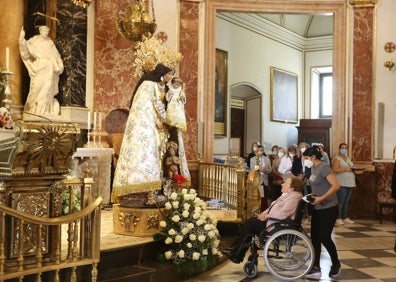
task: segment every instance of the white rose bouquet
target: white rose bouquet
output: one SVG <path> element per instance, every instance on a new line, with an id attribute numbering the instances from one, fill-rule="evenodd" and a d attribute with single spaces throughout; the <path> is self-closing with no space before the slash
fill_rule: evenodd
<path id="1" fill-rule="evenodd" d="M 219 242 L 219 233 L 216 226 L 216 219 L 206 211 L 206 203 L 198 197 L 194 189 L 183 189 L 180 191 L 171 193 L 165 205 L 167 212 L 160 224 L 162 231 L 154 235 L 154 240 L 163 242 L 163 248 L 159 256 L 160 260 L 173 262 L 178 266 L 179 270 L 192 274 L 205 271 L 213 265 L 221 254 L 218 250 Z"/>

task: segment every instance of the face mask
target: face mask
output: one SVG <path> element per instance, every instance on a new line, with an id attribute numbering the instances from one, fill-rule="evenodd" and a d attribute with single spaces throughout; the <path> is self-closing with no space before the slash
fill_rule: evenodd
<path id="1" fill-rule="evenodd" d="M 304 166 L 308 168 L 310 168 L 314 165 L 313 164 L 312 160 L 304 160 Z"/>
<path id="2" fill-rule="evenodd" d="M 300 151 L 302 152 L 300 153 L 303 153 L 307 150 L 306 149 L 304 146 L 303 149 L 302 147 Z"/>
<path id="3" fill-rule="evenodd" d="M 292 158 L 293 159 L 295 155 L 296 154 L 290 153 L 289 154 L 290 158 Z"/>
<path id="4" fill-rule="evenodd" d="M 259 156 L 262 156 L 264 154 L 262 153 L 264 152 L 260 151 L 258 153 Z"/>
<path id="5" fill-rule="evenodd" d="M 341 149 L 340 152 L 341 155 L 346 155 L 347 153 L 347 149 Z"/>
<path id="6" fill-rule="evenodd" d="M 278 154 L 278 151 L 274 150 L 276 151 L 272 151 L 272 155 L 275 156 L 279 155 Z"/>
<path id="7" fill-rule="evenodd" d="M 254 153 L 255 152 L 257 151 L 257 147 L 253 147 L 252 149 Z"/>
<path id="8" fill-rule="evenodd" d="M 283 152 L 279 152 L 278 155 L 281 159 L 284 155 L 284 153 Z"/>

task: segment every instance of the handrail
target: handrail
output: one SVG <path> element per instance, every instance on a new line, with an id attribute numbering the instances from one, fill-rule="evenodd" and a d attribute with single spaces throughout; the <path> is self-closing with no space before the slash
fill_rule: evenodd
<path id="1" fill-rule="evenodd" d="M 98 197 L 96 200 L 86 207 L 79 211 L 74 212 L 70 214 L 64 216 L 53 218 L 48 218 L 40 217 L 28 214 L 11 208 L 0 204 L 0 211 L 23 220 L 36 224 L 51 225 L 56 225 L 68 223 L 72 221 L 78 220 L 89 215 L 100 205 L 103 200 L 103 197 Z"/>

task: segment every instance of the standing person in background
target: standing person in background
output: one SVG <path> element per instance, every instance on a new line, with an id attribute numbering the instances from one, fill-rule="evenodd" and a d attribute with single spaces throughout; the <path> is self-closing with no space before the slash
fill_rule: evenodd
<path id="1" fill-rule="evenodd" d="M 272 169 L 273 179 L 270 193 L 270 197 L 271 201 L 275 200 L 282 194 L 281 190 L 281 186 L 283 182 L 282 174 L 278 171 L 279 166 L 281 161 L 281 159 L 285 157 L 285 149 L 282 147 L 278 147 L 278 150 L 277 157 L 273 159 L 272 165 Z"/>
<path id="2" fill-rule="evenodd" d="M 258 147 L 258 145 L 259 145 L 261 144 L 257 141 L 256 141 L 252 143 L 251 147 L 251 151 L 247 157 L 246 157 L 245 161 L 246 165 L 248 168 L 248 170 L 251 170 L 250 163 L 251 158 L 255 156 L 256 156 L 257 151 Z"/>
<path id="3" fill-rule="evenodd" d="M 314 208 L 312 215 L 311 228 L 311 238 L 314 249 L 315 256 L 314 265 L 310 272 L 306 277 L 307 278 L 320 279 L 321 275 L 320 261 L 321 251 L 321 245 L 323 244 L 330 256 L 332 264 L 329 274 L 330 279 L 338 276 L 341 270 L 341 266 L 335 244 L 331 237 L 332 232 L 337 218 L 338 210 L 337 196 L 336 193 L 339 190 L 340 186 L 335 175 L 330 167 L 322 161 L 322 155 L 318 146 L 313 146 L 313 147 L 306 149 L 303 154 L 304 158 L 304 163 L 306 167 L 311 168 L 311 175 L 309 179 L 312 189 L 313 196 L 311 202 Z"/>
<path id="4" fill-rule="evenodd" d="M 338 214 L 338 218 L 336 222 L 336 226 L 342 226 L 345 222 L 350 224 L 355 223 L 347 216 L 350 199 L 353 189 L 356 185 L 355 174 L 353 173 L 353 169 L 354 165 L 347 155 L 348 151 L 348 145 L 345 143 L 341 143 L 339 146 L 339 153 L 334 157 L 332 169 L 336 174 L 337 179 L 341 186 L 341 188 L 337 191 L 338 207 L 339 207 Z"/>
<path id="5" fill-rule="evenodd" d="M 297 154 L 297 152 L 296 147 L 295 147 L 292 145 L 288 147 L 288 151 L 286 156 L 282 158 L 278 169 L 279 173 L 283 174 L 282 175 L 283 180 L 284 180 L 293 174 L 292 171 L 292 167 L 294 158 Z"/>
<path id="6" fill-rule="evenodd" d="M 257 161 L 256 156 L 252 157 L 250 160 L 250 166 L 251 170 L 255 170 L 258 169 L 260 173 L 260 184 L 262 188 L 262 191 L 260 191 L 261 202 L 261 206 L 260 211 L 261 212 L 267 209 L 268 208 L 269 190 L 269 185 L 268 176 L 270 172 L 271 174 L 271 166 L 270 159 L 265 155 L 264 148 L 262 145 L 258 145 L 258 150 L 257 148 L 258 156 L 258 168 L 256 168 L 256 165 Z"/>
<path id="7" fill-rule="evenodd" d="M 303 194 L 304 196 L 312 193 L 311 187 L 309 182 L 309 178 L 311 175 L 311 168 L 306 167 L 304 163 L 304 158 L 303 154 L 310 146 L 308 143 L 302 142 L 299 145 L 299 149 L 301 153 L 302 171 L 300 175 L 299 175 L 302 180 L 303 180 L 304 186 L 304 190 Z M 307 203 L 305 206 L 305 213 L 307 217 L 306 222 L 308 223 L 311 221 L 313 206 Z"/>
<path id="8" fill-rule="evenodd" d="M 322 161 L 327 164 L 330 165 L 330 159 L 327 153 L 326 151 L 325 153 L 324 146 L 322 143 L 319 143 L 318 146 L 319 147 L 323 157 L 322 156 Z"/>

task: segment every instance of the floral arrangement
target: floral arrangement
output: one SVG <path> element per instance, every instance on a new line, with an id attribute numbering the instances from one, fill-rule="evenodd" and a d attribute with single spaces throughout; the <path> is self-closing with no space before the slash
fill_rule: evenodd
<path id="1" fill-rule="evenodd" d="M 6 128 L 10 128 L 12 123 L 11 115 L 10 114 L 7 108 L 3 107 L 0 107 L 0 128 L 4 127 Z"/>
<path id="2" fill-rule="evenodd" d="M 164 220 L 160 221 L 160 225 L 162 231 L 154 235 L 154 240 L 164 242 L 161 251 L 158 256 L 160 261 L 170 261 L 177 265 L 179 270 L 191 275 L 195 273 L 203 272 L 215 264 L 218 258 L 221 254 L 218 248 L 220 242 L 216 219 L 206 211 L 206 203 L 198 197 L 194 189 L 184 189 L 180 191 L 171 193 L 165 205 L 165 212 L 163 214 Z"/>

